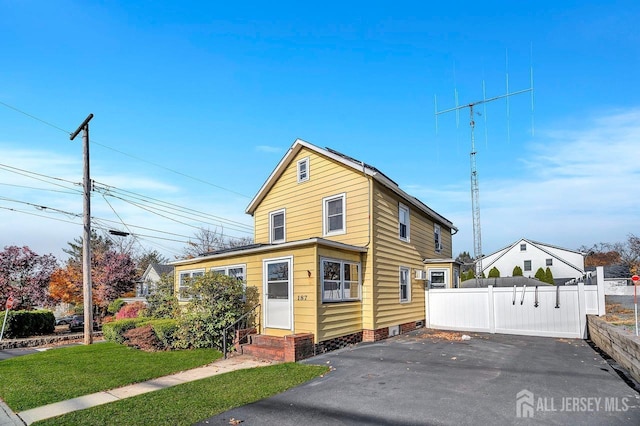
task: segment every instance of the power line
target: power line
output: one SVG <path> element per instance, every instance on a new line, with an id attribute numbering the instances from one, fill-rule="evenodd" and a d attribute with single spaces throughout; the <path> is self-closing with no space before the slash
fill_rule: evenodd
<path id="1" fill-rule="evenodd" d="M 2 206 L 0 206 L 0 209 L 2 209 L 14 212 L 21 213 L 34 216 L 48 219 L 76 225 L 81 225 L 81 224 L 67 220 L 52 217 L 38 214 L 31 212 L 26 211 Z"/>
<path id="2" fill-rule="evenodd" d="M 251 198 L 249 196 L 213 183 L 170 168 L 162 165 L 128 153 L 98 142 L 92 138 L 91 143 L 102 147 L 139 161 L 152 165 L 159 168 L 187 178 L 228 192 L 232 193 L 245 198 Z M 26 112 L 18 108 L 1 101 L 0 104 L 4 106 L 42 123 L 55 129 L 63 132 L 68 135 L 72 133 L 54 124 L 44 120 L 32 114 Z"/>
<path id="3" fill-rule="evenodd" d="M 204 212 L 191 208 L 172 203 L 134 192 L 122 189 L 102 183 L 94 181 L 96 191 L 103 193 L 102 191 L 106 191 L 107 195 L 115 196 L 112 193 L 119 193 L 124 197 L 130 197 L 150 204 L 164 207 L 185 213 L 190 214 L 194 216 L 225 223 L 244 228 L 249 232 L 253 232 L 253 227 L 242 223 Z"/>
<path id="4" fill-rule="evenodd" d="M 26 177 L 53 185 L 61 187 L 65 189 L 72 190 L 79 193 L 83 192 L 54 182 L 52 182 L 39 178 L 41 177 L 48 178 L 46 179 L 56 180 L 69 183 L 75 185 L 81 185 L 79 183 L 64 179 L 46 175 L 11 166 L 4 164 L 0 163 L 0 168 L 12 173 L 18 174 Z"/>
<path id="5" fill-rule="evenodd" d="M 0 185 L 27 189 L 45 191 L 49 192 L 53 192 L 67 194 L 75 195 L 80 191 L 73 191 L 75 192 L 43 188 L 33 187 L 28 186 L 24 185 L 11 184 L 7 183 L 0 183 Z"/>
<path id="6" fill-rule="evenodd" d="M 38 209 L 43 211 L 45 210 L 52 211 L 74 217 L 79 217 L 83 214 L 69 212 L 55 208 L 36 204 L 28 202 L 12 199 L 0 196 L 0 200 L 18 203 L 32 206 Z"/>

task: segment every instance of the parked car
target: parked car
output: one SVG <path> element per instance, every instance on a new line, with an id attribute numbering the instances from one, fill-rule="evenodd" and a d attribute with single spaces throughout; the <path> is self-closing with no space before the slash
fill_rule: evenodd
<path id="1" fill-rule="evenodd" d="M 55 323 L 56 327 L 58 325 L 68 325 L 71 321 L 73 317 L 74 316 L 65 316 L 56 319 Z"/>
<path id="2" fill-rule="evenodd" d="M 73 315 L 69 324 L 69 330 L 72 331 L 80 331 L 84 330 L 84 315 Z M 99 326 L 96 320 L 94 318 L 93 323 L 93 329 L 95 330 L 99 329 Z"/>

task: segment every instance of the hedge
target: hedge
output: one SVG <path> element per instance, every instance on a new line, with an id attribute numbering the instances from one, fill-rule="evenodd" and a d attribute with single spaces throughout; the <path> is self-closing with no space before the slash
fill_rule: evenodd
<path id="1" fill-rule="evenodd" d="M 153 319 L 142 317 L 140 318 L 129 318 L 118 320 L 103 324 L 102 330 L 105 340 L 121 344 L 125 344 L 126 340 L 125 333 L 130 330 L 144 326 L 151 325 L 153 331 L 161 343 L 164 349 L 172 349 L 175 338 L 175 332 L 177 328 L 177 321 L 172 319 Z"/>
<path id="2" fill-rule="evenodd" d="M 16 338 L 27 337 L 35 335 L 41 335 L 54 333 L 55 327 L 55 318 L 53 312 L 46 310 L 25 310 L 13 311 L 9 310 L 8 314 L 3 337 L 12 338 Z M 0 313 L 0 328 L 4 322 L 5 311 Z"/>

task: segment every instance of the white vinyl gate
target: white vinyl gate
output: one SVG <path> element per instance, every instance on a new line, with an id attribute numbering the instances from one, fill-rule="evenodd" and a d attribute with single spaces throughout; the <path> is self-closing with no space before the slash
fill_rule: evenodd
<path id="1" fill-rule="evenodd" d="M 540 287 L 494 288 L 490 286 L 486 288 L 433 289 L 426 290 L 426 326 L 437 329 L 512 334 L 552 337 L 577 338 L 586 338 L 586 314 L 605 315 L 603 279 L 598 279 L 598 284 L 586 286 L 582 283 L 569 286 L 538 286 Z"/>

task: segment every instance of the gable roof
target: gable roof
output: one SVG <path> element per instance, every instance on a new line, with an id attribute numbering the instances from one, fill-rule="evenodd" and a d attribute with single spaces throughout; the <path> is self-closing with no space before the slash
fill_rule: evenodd
<path id="1" fill-rule="evenodd" d="M 545 247 L 583 255 L 584 257 L 585 253 L 578 251 L 565 248 L 522 238 L 512 244 L 483 257 L 483 259 L 494 255 L 499 254 L 493 261 L 487 264 L 483 263 L 482 267 L 484 271 L 494 264 L 512 249 L 524 242 L 538 249 L 552 257 L 558 260 L 579 272 L 585 273 L 580 267 L 569 262 L 546 249 Z"/>
<path id="2" fill-rule="evenodd" d="M 292 145 L 249 204 L 246 209 L 246 213 L 253 215 L 258 206 L 262 201 L 284 172 L 286 168 L 293 160 L 298 153 L 304 148 L 308 149 L 344 165 L 344 166 L 369 176 L 398 195 L 404 200 L 433 219 L 440 223 L 445 225 L 453 230 L 458 231 L 451 221 L 434 211 L 421 201 L 405 192 L 392 180 L 379 170 L 374 167 L 356 159 L 329 148 L 323 149 L 301 139 L 296 139 Z"/>

